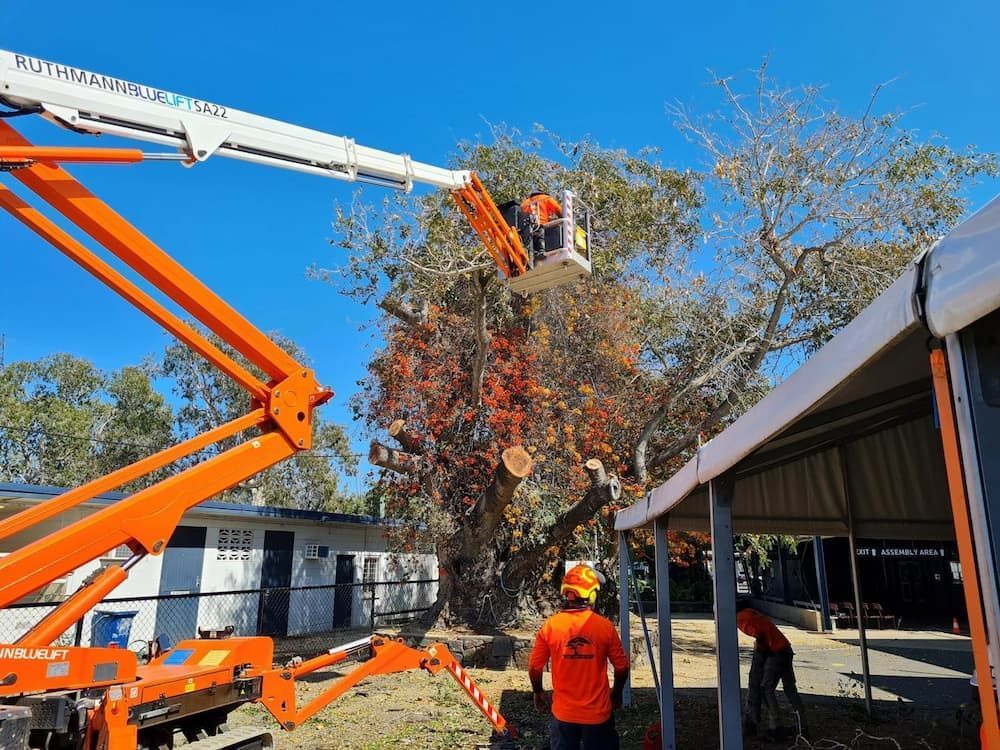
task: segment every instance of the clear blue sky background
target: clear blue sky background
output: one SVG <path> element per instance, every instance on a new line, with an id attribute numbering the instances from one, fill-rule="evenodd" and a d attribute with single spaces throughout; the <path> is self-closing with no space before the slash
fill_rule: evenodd
<path id="1" fill-rule="evenodd" d="M 529 129 L 536 121 L 569 138 L 589 135 L 608 146 L 660 145 L 669 164 L 700 167 L 664 113 L 664 103 L 676 99 L 701 110 L 715 104 L 707 70 L 742 75 L 770 54 L 772 71 L 787 83 L 826 83 L 829 96 L 850 112 L 861 108 L 876 83 L 899 77 L 883 98 L 885 108 L 913 109 L 907 122 L 924 133 L 941 132 L 957 148 L 970 144 L 1000 152 L 1000 86 L 996 57 L 1000 4 L 992 2 L 687 3 L 676 2 L 527 4 L 523 3 L 355 2 L 125 3 L 29 3 L 0 0 L 0 47 L 218 102 L 248 111 L 356 138 L 365 145 L 408 153 L 425 162 L 445 163 L 458 140 L 486 136 L 486 121 Z M 352 187 L 334 181 L 219 159 L 188 170 L 172 165 L 73 168 L 75 174 L 263 329 L 279 329 L 307 349 L 322 379 L 338 391 L 325 416 L 347 423 L 357 448 L 364 450 L 364 438 L 350 422 L 346 402 L 378 342 L 372 330 L 358 331 L 372 313 L 304 275 L 309 264 L 334 265 L 341 259 L 327 244 L 334 201 L 349 199 Z M 8 361 L 67 351 L 89 358 L 102 368 L 115 368 L 161 351 L 167 335 L 8 217 L 0 216 L 0 323 Z M 36 143 L 97 145 L 37 120 L 17 124 Z M 973 203 L 981 205 L 997 190 L 995 183 L 976 190 Z M 381 198 L 381 188 L 367 187 L 367 198 Z"/>

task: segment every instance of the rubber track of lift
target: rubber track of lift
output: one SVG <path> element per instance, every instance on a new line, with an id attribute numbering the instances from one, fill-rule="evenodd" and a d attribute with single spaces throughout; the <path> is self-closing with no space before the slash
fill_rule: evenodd
<path id="1" fill-rule="evenodd" d="M 270 745 L 264 744 L 265 748 L 273 748 L 275 744 L 272 733 L 268 730 L 251 727 L 239 727 L 189 744 L 184 746 L 196 750 L 229 750 L 235 746 L 258 739 L 270 739 Z"/>

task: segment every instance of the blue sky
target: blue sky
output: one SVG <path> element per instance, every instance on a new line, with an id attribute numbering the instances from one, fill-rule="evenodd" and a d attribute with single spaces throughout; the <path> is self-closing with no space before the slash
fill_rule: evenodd
<path id="1" fill-rule="evenodd" d="M 787 83 L 822 83 L 845 110 L 858 111 L 876 83 L 897 78 L 881 100 L 886 108 L 911 110 L 906 122 L 926 134 L 942 133 L 956 149 L 972 143 L 985 150 L 1000 151 L 1000 93 L 995 54 L 1000 4 L 983 2 L 697 3 L 610 3 L 530 4 L 417 2 L 347 3 L 258 2 L 224 3 L 28 3 L 0 0 L 0 47 L 218 102 L 236 108 L 351 137 L 366 146 L 408 152 L 421 161 L 445 164 L 458 140 L 486 137 L 487 123 L 505 123 L 528 131 L 536 121 L 568 138 L 588 135 L 608 146 L 660 145 L 666 163 L 699 167 L 692 149 L 674 131 L 663 107 L 675 99 L 701 110 L 715 103 L 707 70 L 743 75 L 770 54 L 772 71 Z M 309 264 L 334 265 L 341 259 L 329 245 L 333 204 L 351 198 L 351 185 L 217 158 L 188 171 L 171 164 L 72 168 L 74 174 L 263 329 L 279 329 L 308 350 L 322 379 L 338 391 L 325 416 L 347 423 L 356 444 L 363 451 L 365 440 L 348 418 L 346 403 L 378 342 L 372 330 L 358 330 L 373 313 L 304 275 Z M 87 357 L 103 368 L 119 367 L 163 350 L 166 335 L 8 217 L 0 216 L 0 324 L 8 361 L 64 351 Z M 97 144 L 42 122 L 19 120 L 17 126 L 37 144 Z M 980 206 L 998 190 L 994 183 L 976 190 L 973 201 Z M 368 186 L 365 196 L 377 201 L 384 191 Z"/>

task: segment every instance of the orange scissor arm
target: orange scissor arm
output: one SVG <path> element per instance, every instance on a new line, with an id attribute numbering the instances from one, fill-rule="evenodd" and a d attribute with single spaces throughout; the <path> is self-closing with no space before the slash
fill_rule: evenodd
<path id="1" fill-rule="evenodd" d="M 452 191 L 452 195 L 460 210 L 476 232 L 496 264 L 506 278 L 523 273 L 529 268 L 529 258 L 517 231 L 506 222 L 488 191 L 475 173 L 470 173 L 469 183 L 458 189 Z"/>

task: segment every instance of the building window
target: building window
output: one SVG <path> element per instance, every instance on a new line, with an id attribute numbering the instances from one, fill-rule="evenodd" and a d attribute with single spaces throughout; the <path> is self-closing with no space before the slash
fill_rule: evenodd
<path id="1" fill-rule="evenodd" d="M 253 547 L 253 529 L 220 529 L 217 546 L 217 560 L 236 561 L 245 561 L 250 559 L 250 554 Z"/>
<path id="2" fill-rule="evenodd" d="M 373 592 L 375 588 L 375 584 L 378 578 L 378 565 L 379 561 L 378 557 L 365 557 L 363 565 L 363 578 L 364 590 Z"/>
<path id="3" fill-rule="evenodd" d="M 311 560 L 329 559 L 329 546 L 325 545 L 321 545 L 314 543 L 309 543 L 305 545 L 304 552 L 304 559 Z"/>
<path id="4" fill-rule="evenodd" d="M 128 545 L 122 544 L 110 551 L 107 557 L 115 559 L 128 559 L 132 556 L 132 552 Z"/>

